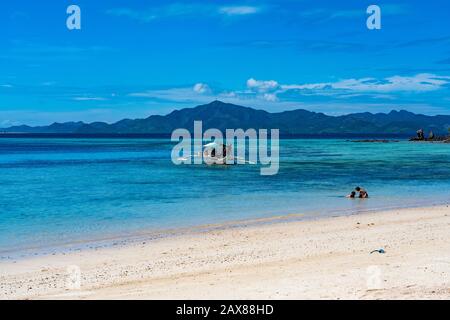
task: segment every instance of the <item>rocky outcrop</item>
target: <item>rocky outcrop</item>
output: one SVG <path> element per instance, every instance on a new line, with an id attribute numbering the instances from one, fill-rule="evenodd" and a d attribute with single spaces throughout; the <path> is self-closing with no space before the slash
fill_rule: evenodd
<path id="1" fill-rule="evenodd" d="M 430 138 L 425 138 L 421 139 L 417 137 L 411 138 L 410 137 L 409 141 L 424 142 L 446 142 L 446 143 L 450 142 L 450 137 L 434 136 L 436 137 Z"/>

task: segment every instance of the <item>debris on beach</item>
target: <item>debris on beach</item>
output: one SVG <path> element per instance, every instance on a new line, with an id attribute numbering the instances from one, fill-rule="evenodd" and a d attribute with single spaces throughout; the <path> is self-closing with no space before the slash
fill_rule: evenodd
<path id="1" fill-rule="evenodd" d="M 382 249 L 377 249 L 370 252 L 370 254 L 372 254 L 376 252 L 380 253 L 381 254 L 385 254 L 386 253 L 384 249 L 380 248 Z"/>

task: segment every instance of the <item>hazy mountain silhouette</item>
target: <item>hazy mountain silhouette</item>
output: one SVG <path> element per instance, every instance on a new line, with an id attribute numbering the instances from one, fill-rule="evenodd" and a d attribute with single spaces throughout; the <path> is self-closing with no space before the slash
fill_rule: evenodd
<path id="1" fill-rule="evenodd" d="M 388 114 L 382 113 L 373 114 L 368 112 L 337 116 L 332 116 L 300 109 L 296 110 L 274 113 L 226 103 L 215 101 L 208 104 L 174 111 L 165 116 L 153 115 L 144 119 L 125 119 L 112 124 L 101 122 L 88 123 L 78 122 L 56 123 L 47 126 L 33 127 L 22 125 L 1 130 L 5 132 L 36 133 L 55 133 L 104 134 L 108 133 L 123 134 L 138 134 L 149 133 L 160 134 L 171 133 L 174 129 L 181 128 L 193 130 L 194 121 L 199 120 L 203 121 L 203 130 L 210 128 L 224 129 L 273 128 L 280 129 L 280 133 L 285 134 L 407 134 L 414 135 L 417 129 L 422 128 L 426 131 L 432 130 L 437 134 L 445 134 L 450 126 L 450 115 L 427 116 L 406 111 L 392 111 Z"/>

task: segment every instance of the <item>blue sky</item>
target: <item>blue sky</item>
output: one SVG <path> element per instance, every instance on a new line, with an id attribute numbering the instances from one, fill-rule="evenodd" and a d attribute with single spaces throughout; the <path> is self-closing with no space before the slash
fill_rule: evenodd
<path id="1" fill-rule="evenodd" d="M 445 1 L 381 1 L 269 0 L 247 1 L 153 1 L 131 0 L 92 1 L 87 0 L 33 1 L 16 0 L 0 3 L 0 127 L 22 124 L 36 125 L 67 121 L 114 121 L 124 118 L 138 118 L 167 113 L 174 109 L 196 106 L 217 99 L 273 112 L 301 108 L 334 115 L 355 112 L 385 112 L 396 108 L 427 114 L 450 114 L 450 4 Z M 367 8 L 371 4 L 380 5 L 382 12 L 382 30 L 368 30 L 366 26 Z M 82 29 L 69 31 L 66 26 L 66 8 L 74 3 L 81 8 Z"/>

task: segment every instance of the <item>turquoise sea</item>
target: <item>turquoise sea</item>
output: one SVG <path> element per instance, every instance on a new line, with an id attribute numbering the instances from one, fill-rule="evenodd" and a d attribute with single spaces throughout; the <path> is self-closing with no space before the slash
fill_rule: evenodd
<path id="1" fill-rule="evenodd" d="M 314 218 L 323 216 L 351 214 L 382 208 L 406 207 L 449 203 L 450 198 L 450 144 L 432 143 L 414 143 L 406 141 L 387 143 L 357 143 L 341 139 L 288 139 L 280 141 L 280 169 L 278 175 L 261 177 L 258 165 L 222 166 L 188 165 L 176 166 L 171 162 L 170 153 L 174 144 L 168 139 L 94 138 L 0 138 L 0 257 L 4 259 L 20 251 L 34 252 L 39 248 L 49 248 L 81 241 L 92 241 L 112 237 L 124 237 L 143 231 L 155 231 L 229 221 L 250 219 L 297 213 L 304 214 L 298 218 Z M 366 187 L 371 199 L 347 199 L 343 197 L 358 185 Z"/>

